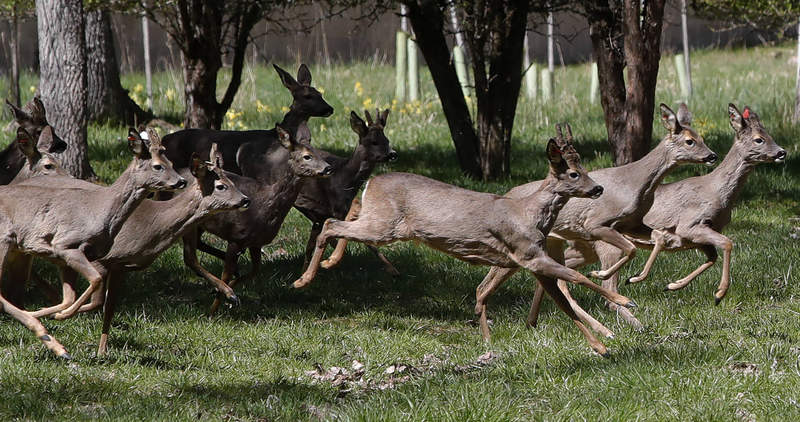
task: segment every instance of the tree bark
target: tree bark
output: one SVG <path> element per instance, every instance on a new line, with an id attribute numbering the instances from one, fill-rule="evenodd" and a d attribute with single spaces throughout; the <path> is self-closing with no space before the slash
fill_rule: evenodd
<path id="1" fill-rule="evenodd" d="M 112 121 L 131 126 L 151 120 L 154 116 L 140 107 L 130 98 L 127 91 L 121 86 L 120 75 L 114 45 L 110 14 L 107 10 L 98 9 L 86 12 L 86 27 L 85 36 L 87 52 L 88 105 L 89 119 L 97 122 Z"/>
<path id="2" fill-rule="evenodd" d="M 454 64 L 450 59 L 450 52 L 445 38 L 444 19 L 443 13 L 436 1 L 431 0 L 407 1 L 409 19 L 437 90 L 455 147 L 461 170 L 470 177 L 479 179 L 482 175 L 479 159 L 479 141 L 460 85 L 457 76 Z"/>
<path id="3" fill-rule="evenodd" d="M 36 4 L 40 67 L 40 91 L 42 100 L 47 109 L 48 120 L 69 146 L 60 157 L 63 167 L 75 177 L 83 179 L 96 177 L 88 160 L 87 127 L 87 74 L 84 32 L 84 16 L 82 0 L 37 0 Z"/>
<path id="4" fill-rule="evenodd" d="M 619 166 L 639 159 L 647 153 L 651 142 L 655 100 L 655 91 L 659 68 L 661 35 L 665 0 L 655 0 L 642 3 L 637 0 L 624 0 L 623 6 L 612 0 L 586 2 L 594 56 L 598 64 L 598 74 L 601 91 L 601 101 L 604 111 L 609 143 L 615 165 Z M 627 86 L 622 71 L 627 67 Z"/>

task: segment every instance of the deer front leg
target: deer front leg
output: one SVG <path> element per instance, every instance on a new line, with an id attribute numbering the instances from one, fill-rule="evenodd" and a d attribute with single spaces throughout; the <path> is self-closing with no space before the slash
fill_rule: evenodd
<path id="1" fill-rule="evenodd" d="M 54 318 L 58 320 L 62 320 L 70 318 L 75 315 L 80 307 L 90 298 L 94 291 L 102 286 L 103 276 L 88 260 L 81 250 L 75 249 L 68 249 L 60 252 L 60 256 L 68 266 L 79 273 L 89 281 L 89 286 L 73 304 L 65 310 L 54 314 Z"/>
<path id="2" fill-rule="evenodd" d="M 719 304 L 726 294 L 730 284 L 730 260 L 733 247 L 733 242 L 725 236 L 717 232 L 707 225 L 694 227 L 685 237 L 695 244 L 708 245 L 723 250 L 723 266 L 721 280 L 717 290 L 714 295 L 715 297 L 715 304 Z M 710 260 L 704 264 L 687 277 L 691 276 L 696 273 L 692 279 L 701 273 L 714 263 Z"/>
<path id="3" fill-rule="evenodd" d="M 249 247 L 248 250 L 251 261 L 251 270 L 247 275 L 238 277 L 229 281 L 226 280 L 227 269 L 223 275 L 223 281 L 225 282 L 232 288 L 239 283 L 242 283 L 251 279 L 260 272 L 261 262 L 261 251 L 259 247 Z M 221 304 L 222 300 L 219 294 L 214 300 L 209 311 L 209 316 L 213 316 Z M 237 253 L 238 258 L 239 253 Z M 226 264 L 227 266 L 227 259 Z"/>
<path id="4" fill-rule="evenodd" d="M 558 263 L 546 255 L 535 258 L 530 266 L 538 273 L 556 279 L 562 279 L 569 282 L 586 287 L 600 294 L 608 300 L 621 306 L 631 308 L 637 305 L 630 299 L 611 290 L 594 283 L 580 273 L 572 269 L 566 267 Z"/>
<path id="5" fill-rule="evenodd" d="M 76 301 L 76 291 L 75 287 L 78 274 L 73 270 L 60 264 L 58 269 L 60 278 L 62 283 L 62 302 L 59 304 L 54 306 L 43 308 L 31 313 L 34 318 L 38 318 L 50 316 L 66 309 Z"/>
<path id="6" fill-rule="evenodd" d="M 598 256 L 603 267 L 609 266 L 618 261 L 621 255 L 620 250 L 610 244 L 600 241 L 595 242 L 595 249 Z M 643 327 L 642 323 L 633 315 L 629 309 L 619 306 L 615 303 L 609 301 L 605 302 L 610 310 L 617 313 L 621 318 L 635 329 L 640 331 Z M 617 291 L 619 273 L 616 273 L 609 278 L 603 281 L 603 286 L 608 289 L 613 291 Z"/>
<path id="7" fill-rule="evenodd" d="M 230 287 L 225 283 L 207 270 L 200 264 L 196 254 L 197 248 L 198 236 L 196 232 L 189 231 L 183 238 L 183 253 L 184 263 L 198 275 L 204 278 L 214 286 L 218 292 L 224 294 L 227 299 L 235 303 L 238 302 L 238 298 Z"/>
<path id="8" fill-rule="evenodd" d="M 98 349 L 97 356 L 105 356 L 107 353 L 107 344 L 112 321 L 114 314 L 120 285 L 119 278 L 124 275 L 111 272 L 106 276 L 106 291 L 103 309 L 103 323 L 101 335 L 98 345 Z"/>
<path id="9" fill-rule="evenodd" d="M 626 284 L 633 283 L 637 283 L 644 280 L 649 275 L 656 258 L 663 249 L 665 244 L 664 233 L 659 230 L 653 230 L 651 233 L 651 239 L 653 242 L 653 248 L 649 256 L 641 273 L 637 276 L 631 277 L 626 280 Z"/>
<path id="10" fill-rule="evenodd" d="M 667 291 L 672 291 L 681 289 L 685 287 L 698 276 L 707 269 L 714 265 L 718 257 L 718 254 L 715 247 L 711 245 L 702 245 L 700 248 L 707 257 L 706 261 L 684 278 L 678 280 L 667 285 L 664 290 Z"/>
<path id="11" fill-rule="evenodd" d="M 598 227 L 589 231 L 591 235 L 596 240 L 600 240 L 615 246 L 623 252 L 623 256 L 614 264 L 610 267 L 603 270 L 590 272 L 589 276 L 603 280 L 610 277 L 618 271 L 621 267 L 635 256 L 636 248 L 634 244 L 627 239 L 619 232 L 609 227 Z"/>
<path id="12" fill-rule="evenodd" d="M 321 267 L 325 269 L 329 269 L 337 265 L 343 257 L 347 243 L 347 239 L 341 238 L 337 242 L 336 246 L 328 259 L 321 262 Z M 358 219 L 362 206 L 360 199 L 356 196 L 353 200 L 344 221 L 351 222 Z M 386 263 L 388 263 L 387 259 Z"/>
<path id="13" fill-rule="evenodd" d="M 490 332 L 487 319 L 486 310 L 486 302 L 489 296 L 502 284 L 517 272 L 520 268 L 513 268 L 491 267 L 490 271 L 485 277 L 481 284 L 476 288 L 476 301 L 475 314 L 479 315 L 480 327 L 483 339 L 486 341 L 490 341 Z"/>

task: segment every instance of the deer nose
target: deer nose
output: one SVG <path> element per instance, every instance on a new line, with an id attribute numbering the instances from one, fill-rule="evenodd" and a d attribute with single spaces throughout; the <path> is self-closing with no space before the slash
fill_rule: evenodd
<path id="1" fill-rule="evenodd" d="M 172 188 L 177 190 L 182 189 L 186 187 L 187 183 L 185 179 L 181 177 L 177 183 L 173 184 Z"/>
<path id="2" fill-rule="evenodd" d="M 244 197 L 240 202 L 239 206 L 238 208 L 243 210 L 249 208 L 251 202 L 249 198 L 248 197 Z"/>
<path id="3" fill-rule="evenodd" d="M 327 176 L 333 173 L 333 169 L 332 167 L 328 165 L 323 169 L 322 174 Z"/>
<path id="4" fill-rule="evenodd" d="M 780 150 L 776 156 L 776 161 L 783 161 L 786 157 L 787 154 L 785 150 Z"/>
<path id="5" fill-rule="evenodd" d="M 394 161 L 398 158 L 398 154 L 394 151 L 393 150 L 388 153 L 388 160 L 390 161 Z"/>
<path id="6" fill-rule="evenodd" d="M 589 196 L 594 199 L 595 199 L 602 195 L 602 194 L 604 190 L 602 186 L 598 185 L 592 189 L 589 193 Z"/>
<path id="7" fill-rule="evenodd" d="M 709 164 L 713 164 L 717 160 L 718 156 L 714 153 L 713 152 L 707 156 L 703 161 Z"/>
<path id="8" fill-rule="evenodd" d="M 328 105 L 324 112 L 323 116 L 321 117 L 327 117 L 331 116 L 334 112 L 334 109 L 329 105 Z"/>

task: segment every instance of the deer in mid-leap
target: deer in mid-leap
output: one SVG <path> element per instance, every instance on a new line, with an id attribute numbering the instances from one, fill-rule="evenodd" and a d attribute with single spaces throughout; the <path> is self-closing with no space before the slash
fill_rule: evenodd
<path id="1" fill-rule="evenodd" d="M 589 173 L 591 177 L 607 188 L 608 192 L 596 201 L 579 198 L 569 201 L 558 215 L 550 235 L 550 248 L 552 253 L 561 255 L 564 240 L 602 240 L 615 246 L 624 252 L 621 258 L 609 267 L 589 273 L 593 277 L 604 280 L 603 286 L 610 290 L 609 278 L 634 256 L 636 247 L 619 232 L 630 227 L 639 228 L 642 219 L 652 205 L 655 190 L 669 171 L 683 163 L 702 163 L 713 164 L 718 156 L 706 146 L 702 137 L 691 128 L 688 108 L 682 104 L 677 115 L 667 105 L 661 104 L 661 120 L 668 132 L 657 146 L 643 158 L 635 162 L 617 167 L 599 169 Z M 515 269 L 493 268 L 483 281 L 489 289 L 504 282 L 514 273 Z M 542 182 L 533 182 L 511 189 L 506 195 L 513 198 L 523 197 L 538 189 Z M 538 285 L 527 324 L 535 326 L 543 291 Z M 636 320 L 627 309 L 619 308 L 621 316 Z M 566 266 L 577 269 L 582 263 L 571 261 Z M 566 290 L 566 283 L 560 282 L 560 286 Z M 616 304 L 610 303 L 611 309 L 617 309 Z M 564 294 L 571 300 L 569 293 Z"/>
<path id="2" fill-rule="evenodd" d="M 229 301 L 238 304 L 238 298 L 230 287 L 238 282 L 255 275 L 260 270 L 261 247 L 271 242 L 277 234 L 281 224 L 292 207 L 304 183 L 311 178 L 329 176 L 334 170 L 324 159 L 320 151 L 309 144 L 310 132 L 304 123 L 298 130 L 296 138 L 277 125 L 276 130 L 280 137 L 280 145 L 285 150 L 284 159 L 291 171 L 286 177 L 273 183 L 265 182 L 265 174 L 273 170 L 270 164 L 257 151 L 259 147 L 253 144 L 246 144 L 244 148 L 252 148 L 256 151 L 246 150 L 243 156 L 249 159 L 239 161 L 245 173 L 263 176 L 253 178 L 230 173 L 226 174 L 240 190 L 252 200 L 252 207 L 242 212 L 211 216 L 183 236 L 184 252 L 184 261 L 187 266 L 216 286 L 218 291 Z M 224 257 L 225 264 L 222 276 L 218 278 L 200 265 L 196 253 L 202 232 L 209 232 L 228 242 Z M 246 276 L 233 280 L 234 275 L 238 273 L 238 256 L 246 250 L 250 252 L 252 271 Z M 212 314 L 220 302 L 216 300 L 211 310 Z"/>
<path id="3" fill-rule="evenodd" d="M 164 145 L 167 149 L 167 157 L 173 162 L 175 169 L 185 169 L 191 164 L 190 158 L 193 152 L 202 157 L 208 156 L 212 143 L 216 143 L 225 163 L 225 170 L 239 174 L 243 174 L 239 164 L 240 148 L 247 143 L 259 144 L 260 148 L 280 147 L 278 134 L 275 129 L 267 130 L 225 131 L 206 129 L 184 129 L 164 137 Z M 333 114 L 333 109 L 323 98 L 321 93 L 311 85 L 312 79 L 310 71 L 303 63 L 299 68 L 296 79 L 287 72 L 276 65 L 273 65 L 283 84 L 293 97 L 293 101 L 279 126 L 294 136 L 300 124 L 305 124 L 310 117 L 327 117 Z M 284 155 L 278 154 L 278 157 L 264 156 L 275 169 L 267 182 L 273 182 L 285 176 L 286 163 Z"/>
<path id="4" fill-rule="evenodd" d="M 668 284 L 664 290 L 676 290 L 684 287 L 705 270 L 714 265 L 718 257 L 717 248 L 722 250 L 723 266 L 720 284 L 714 295 L 717 304 L 724 298 L 730 283 L 731 252 L 733 248 L 733 241 L 720 233 L 730 221 L 732 209 L 749 175 L 758 164 L 772 162 L 783 162 L 787 155 L 785 150 L 776 144 L 763 125 L 757 114 L 747 106 L 740 112 L 734 104 L 728 104 L 729 121 L 735 133 L 732 147 L 721 163 L 708 174 L 661 185 L 657 188 L 653 205 L 643 220 L 643 224 L 653 229 L 651 239 L 643 239 L 632 236 L 628 237 L 638 248 L 653 249 L 641 274 L 626 281 L 636 283 L 646 278 L 658 254 L 662 251 L 676 251 L 690 249 L 700 249 L 707 257 L 706 261 L 684 278 Z M 603 263 L 616 259 L 620 252 L 609 245 L 595 244 L 595 254 L 580 258 L 588 261 L 600 259 Z M 566 255 L 577 257 L 587 250 L 585 244 L 568 250 Z"/>
<path id="5" fill-rule="evenodd" d="M 318 238 L 312 261 L 302 276 L 294 282 L 294 288 L 303 288 L 315 278 L 327 240 L 337 238 L 377 245 L 382 245 L 405 240 L 414 240 L 466 262 L 514 269 L 524 267 L 533 273 L 563 311 L 571 317 L 595 351 L 603 355 L 607 353 L 605 346 L 583 325 L 556 285 L 555 279 L 563 279 L 591 288 L 621 306 L 634 306 L 632 300 L 598 286 L 576 271 L 559 264 L 547 255 L 545 248 L 546 234 L 552 225 L 559 210 L 570 197 L 598 198 L 604 190 L 580 167 L 579 156 L 572 146 L 559 134 L 558 138 L 550 140 L 546 146 L 551 172 L 538 189 L 521 198 L 513 198 L 468 190 L 417 175 L 405 173 L 390 173 L 374 177 L 368 181 L 362 196 L 361 208 L 356 219 L 351 221 L 327 220 Z M 481 303 L 482 329 L 488 331 L 485 319 L 485 303 Z M 335 251 L 329 261 L 333 266 L 341 256 Z M 340 240 L 336 251 L 342 251 L 345 243 Z"/>
<path id="6" fill-rule="evenodd" d="M 37 256 L 53 261 L 56 265 L 69 267 L 84 276 L 90 283 L 89 288 L 68 308 L 55 314 L 56 319 L 64 319 L 73 315 L 102 283 L 102 278 L 91 262 L 100 258 L 107 253 L 123 224 L 150 191 L 182 189 L 187 183 L 172 167 L 170 162 L 162 156 L 163 148 L 154 130 L 149 132 L 149 146 L 133 129 L 129 136 L 129 144 L 134 156 L 133 162 L 111 186 L 98 189 L 90 182 L 83 182 L 92 188 L 76 187 L 79 181 L 70 178 L 67 187 L 59 186 L 59 177 L 45 177 L 30 179 L 24 183 L 0 187 L 0 274 L 5 267 L 5 262 L 9 254 L 18 253 Z M 33 331 L 49 350 L 61 357 L 70 357 L 63 346 L 50 335 L 38 319 L 7 301 L 0 292 L 0 304 L 4 311 Z M 7 280 L 6 283 L 24 283 L 26 280 Z"/>

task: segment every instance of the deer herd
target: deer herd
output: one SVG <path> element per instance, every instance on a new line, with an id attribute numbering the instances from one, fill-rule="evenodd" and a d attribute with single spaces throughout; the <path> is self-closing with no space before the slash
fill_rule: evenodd
<path id="1" fill-rule="evenodd" d="M 544 292 L 570 317 L 596 353 L 607 355 L 607 349 L 594 333 L 611 338 L 613 333 L 579 306 L 570 294 L 567 281 L 597 291 L 631 326 L 642 327 L 630 310 L 636 303 L 617 292 L 618 271 L 634 257 L 637 248 L 652 249 L 642 273 L 626 281 L 633 284 L 647 277 L 659 252 L 699 248 L 708 259 L 687 276 L 665 286 L 667 290 L 681 289 L 716 262 L 720 248 L 723 258 L 721 282 L 714 296 L 717 304 L 730 288 L 732 241 L 721 233 L 748 175 L 758 163 L 785 161 L 786 151 L 776 144 L 753 110 L 729 104 L 728 113 L 734 133 L 732 148 L 711 173 L 670 183 L 661 183 L 671 170 L 684 163 L 714 164 L 718 157 L 691 126 L 692 116 L 684 103 L 676 113 L 662 103 L 659 111 L 667 134 L 649 154 L 630 164 L 588 172 L 582 168 L 570 125 L 556 125 L 556 135 L 545 144 L 549 168 L 546 178 L 513 188 L 504 195 L 472 191 L 411 173 L 387 173 L 369 179 L 376 165 L 398 158 L 384 132 L 390 110 L 365 113 L 366 121 L 352 111 L 348 120 L 359 141 L 350 157 L 340 157 L 313 147 L 307 119 L 330 116 L 334 110 L 311 84 L 311 73 L 301 64 L 296 78 L 275 65 L 276 72 L 294 99 L 287 114 L 272 130 L 231 131 L 185 129 L 160 138 L 154 129 L 128 131 L 127 143 L 134 159 L 110 187 L 72 178 L 54 156 L 69 147 L 47 122 L 44 105 L 35 97 L 23 110 L 8 103 L 18 127 L 15 140 L 0 155 L 0 308 L 32 331 L 57 357 L 70 358 L 68 352 L 46 329 L 39 318 L 65 319 L 102 307 L 104 321 L 97 355 L 106 355 L 110 328 L 124 272 L 144 269 L 177 240 L 182 239 L 184 263 L 218 291 L 210 312 L 215 312 L 222 301 L 240 302 L 232 287 L 259 273 L 262 247 L 272 241 L 293 206 L 312 222 L 305 255 L 306 271 L 292 284 L 296 289 L 310 285 L 320 267 L 331 268 L 341 261 L 348 241 L 364 242 L 383 262 L 388 272 L 400 274 L 376 247 L 399 241 L 413 240 L 467 262 L 491 267 L 476 291 L 476 309 L 483 338 L 490 339 L 486 301 L 494 291 L 520 269 L 527 269 L 538 281 L 527 323 L 535 326 Z M 61 282 L 60 303 L 33 311 L 24 309 L 26 284 L 37 277 L 31 271 L 34 256 L 56 264 Z M 225 262 L 219 277 L 199 264 L 198 249 Z M 588 273 L 603 283 L 599 285 L 576 270 L 599 260 L 602 269 Z M 223 251 L 201 240 L 205 231 L 228 243 Z M 240 276 L 238 257 L 249 251 L 252 270 Z M 79 274 L 90 284 L 79 296 L 76 288 Z M 329 259 L 323 260 L 324 250 L 337 239 Z"/>

